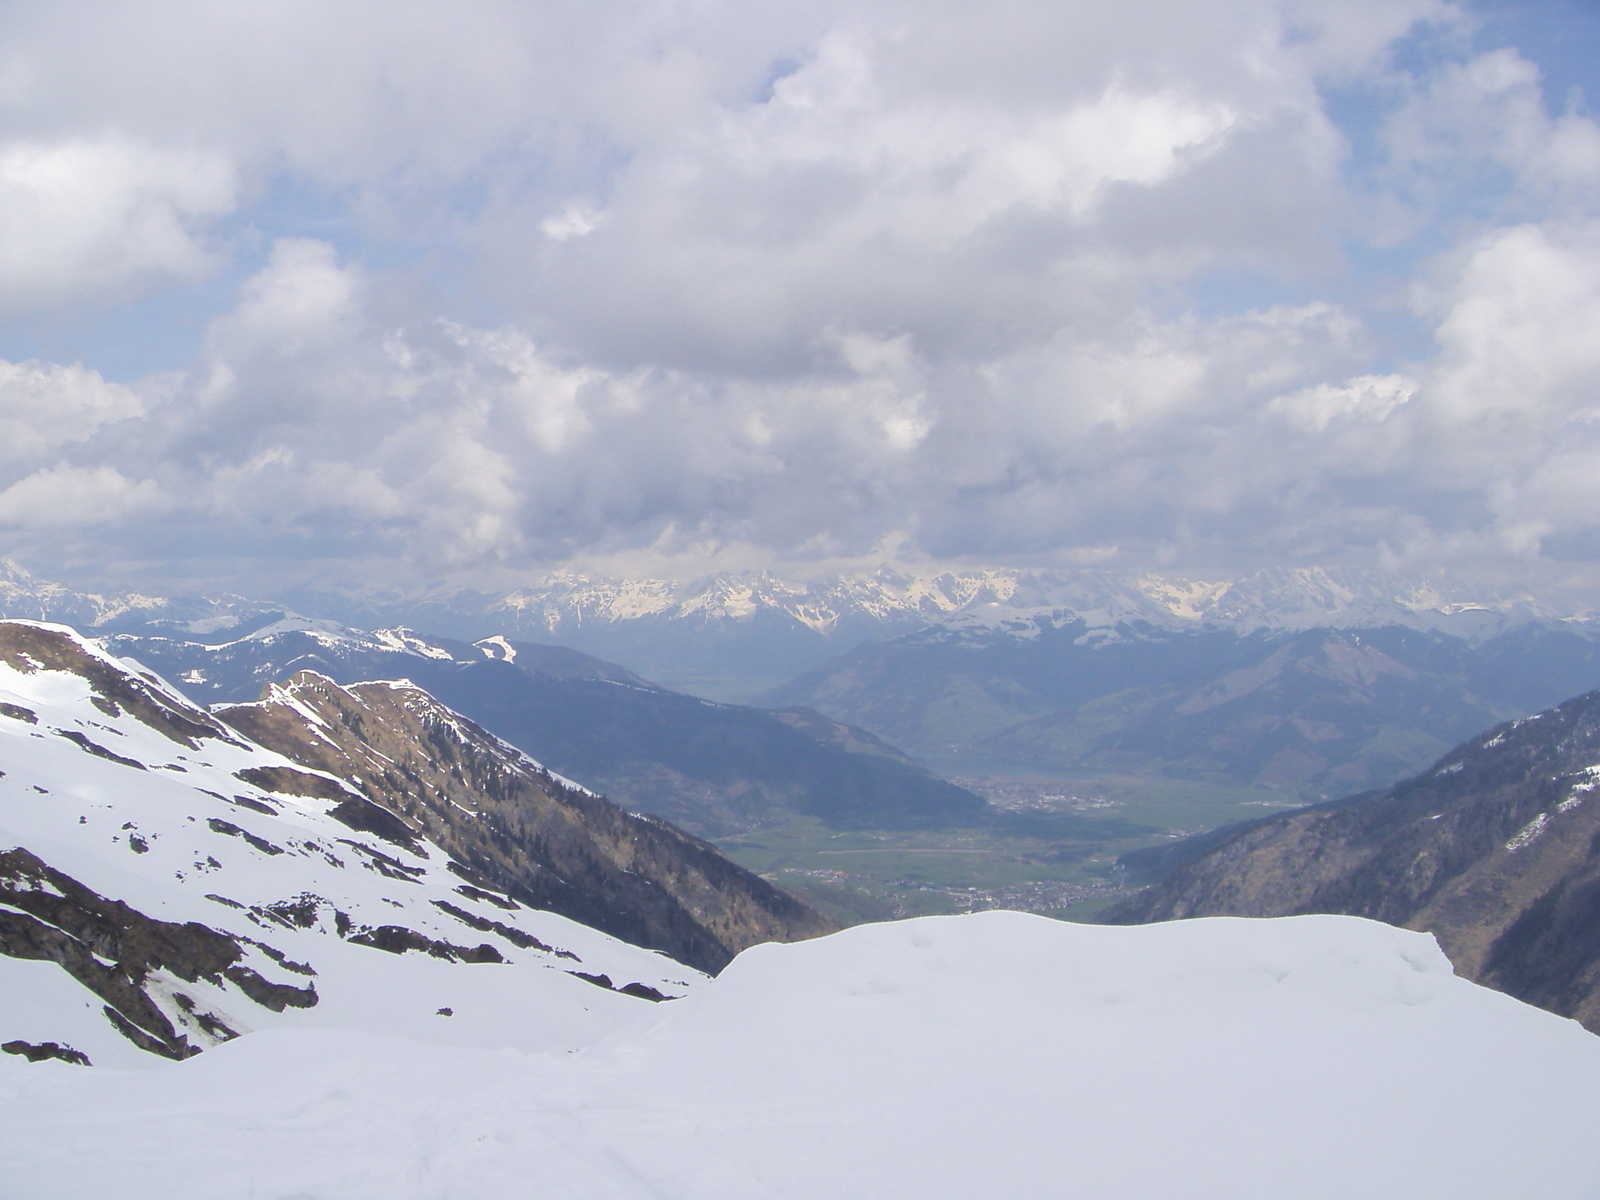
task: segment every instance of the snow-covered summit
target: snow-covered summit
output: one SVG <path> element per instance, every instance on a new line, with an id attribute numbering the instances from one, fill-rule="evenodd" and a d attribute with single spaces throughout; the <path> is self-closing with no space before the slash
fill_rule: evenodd
<path id="1" fill-rule="evenodd" d="M 1104 571 L 1040 571 L 994 570 L 923 575 L 884 568 L 875 573 L 821 578 L 801 583 L 783 582 L 769 573 L 715 575 L 691 581 L 603 579 L 563 571 L 489 605 L 558 633 L 565 624 L 619 623 L 647 618 L 748 621 L 763 611 L 782 612 L 817 632 L 826 633 L 848 619 L 870 618 L 887 626 L 924 623 L 985 611 L 1070 611 L 1094 624 L 1145 619 L 1179 627 L 1205 623 L 1234 627 L 1307 628 L 1438 622 L 1476 611 L 1514 616 L 1553 615 L 1524 596 L 1441 593 L 1435 586 L 1317 568 L 1274 568 L 1235 578 L 1209 580 L 1151 574 L 1121 575 Z"/>
<path id="2" fill-rule="evenodd" d="M 340 650 L 390 652 L 446 661 L 453 657 L 451 651 L 405 627 L 371 630 L 357 629 L 332 620 L 308 618 L 295 614 L 287 614 L 254 629 L 233 640 L 208 644 L 213 651 L 223 651 L 243 643 L 268 642 L 294 635 L 327 649 Z"/>
<path id="3" fill-rule="evenodd" d="M 1124 627 L 1146 626 L 1162 632 L 1228 631 L 1245 636 L 1260 632 L 1299 632 L 1315 629 L 1356 630 L 1389 627 L 1437 631 L 1475 641 L 1532 620 L 1562 622 L 1572 615 L 1519 594 L 1444 593 L 1428 585 L 1314 568 L 1274 568 L 1231 580 L 1199 580 L 1151 575 L 1119 576 L 1104 574 L 1019 574 L 1005 593 L 992 586 L 930 627 L 960 637 L 995 633 L 1030 639 L 1042 628 L 1082 624 L 1102 637 Z"/>

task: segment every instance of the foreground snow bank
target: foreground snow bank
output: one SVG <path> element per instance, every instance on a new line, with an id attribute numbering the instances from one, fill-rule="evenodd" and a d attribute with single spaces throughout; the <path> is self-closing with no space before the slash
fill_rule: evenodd
<path id="1" fill-rule="evenodd" d="M 1115 1196 L 1120 1198 L 1591 1197 L 1600 1192 L 1600 1041 L 1576 1025 L 1456 978 L 1430 937 L 1351 918 L 1215 919 L 1133 928 L 1078 927 L 1010 912 L 862 927 L 812 942 L 747 950 L 718 980 L 657 1011 L 660 1019 L 573 1054 L 544 1054 L 451 1047 L 315 1029 L 255 1033 L 190 1061 L 140 1073 L 0 1061 L 0 1195 L 23 1197 L 544 1197 L 818 1198 Z"/>

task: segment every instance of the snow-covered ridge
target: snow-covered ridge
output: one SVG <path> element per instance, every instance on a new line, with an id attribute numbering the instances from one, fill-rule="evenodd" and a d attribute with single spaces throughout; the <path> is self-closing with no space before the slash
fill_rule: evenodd
<path id="1" fill-rule="evenodd" d="M 255 629 L 237 640 L 211 644 L 214 650 L 225 650 L 243 643 L 268 641 L 291 634 L 298 634 L 328 648 L 349 647 L 415 655 L 427 658 L 447 660 L 453 657 L 450 653 L 403 627 L 367 631 L 353 628 L 332 620 L 307 618 L 296 615 L 288 615 Z"/>
<path id="2" fill-rule="evenodd" d="M 641 1001 L 597 988 L 573 971 L 676 996 L 700 976 L 687 968 L 551 913 L 531 910 L 464 880 L 447 855 L 422 836 L 387 837 L 345 782 L 274 753 L 229 729 L 135 663 L 115 658 L 65 627 L 7 621 L 0 633 L 0 945 L 0 1044 L 57 1048 L 100 1065 L 149 1065 L 155 1053 L 182 1056 L 259 1029 L 317 1027 L 385 1032 L 456 1044 L 572 1048 L 630 1019 Z M 148 945 L 190 947 L 148 959 Z"/>

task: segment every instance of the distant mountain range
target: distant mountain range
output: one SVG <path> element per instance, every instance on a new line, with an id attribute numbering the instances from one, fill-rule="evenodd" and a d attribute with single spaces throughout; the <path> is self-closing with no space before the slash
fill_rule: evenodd
<path id="1" fill-rule="evenodd" d="M 791 586 L 767 575 L 717 576 L 690 583 L 602 580 L 564 573 L 506 595 L 446 589 L 407 595 L 305 593 L 304 610 L 366 623 L 309 622 L 280 605 L 243 600 L 84 595 L 38 581 L 13 566 L 0 571 L 0 608 L 15 615 L 57 618 L 125 639 L 126 652 L 149 658 L 200 700 L 248 700 L 262 683 L 305 664 L 345 682 L 407 672 L 519 746 L 634 804 L 714 836 L 758 821 L 787 787 L 785 807 L 835 821 L 939 822 L 960 814 L 953 794 L 934 800 L 927 779 L 907 794 L 909 764 L 891 745 L 948 769 L 1165 776 L 1271 790 L 1310 802 L 1388 784 L 1423 766 L 1474 731 L 1600 685 L 1600 623 L 1521 594 L 1467 594 L 1315 569 L 1279 569 L 1223 583 L 1112 574 L 996 571 L 920 576 L 888 570 Z M 875 764 L 857 755 L 845 780 L 816 765 L 803 783 L 784 782 L 803 755 L 791 735 L 824 729 L 814 714 L 855 731 L 825 733 L 811 743 L 857 751 L 871 744 Z M 747 697 L 766 707 L 813 713 L 760 719 L 747 709 L 696 710 L 681 693 Z M 386 634 L 360 652 L 338 629 L 373 628 L 378 618 L 399 617 L 430 636 Z M 524 656 L 500 691 L 481 667 L 496 639 Z"/>
<path id="2" fill-rule="evenodd" d="M 1480 640 L 1533 620 L 1558 622 L 1579 615 L 1520 594 L 1460 590 L 1315 569 L 1276 569 L 1222 582 L 1106 573 L 992 570 L 922 574 L 891 568 L 794 584 L 765 573 L 718 574 L 687 582 L 605 579 L 562 571 L 506 593 L 443 586 L 421 591 L 344 591 L 307 587 L 268 602 L 232 596 L 207 598 L 83 593 L 36 579 L 14 564 L 0 561 L 0 612 L 12 616 L 61 621 L 92 631 L 166 633 L 186 637 L 239 636 L 266 622 L 299 612 L 365 629 L 401 626 L 468 641 L 496 635 L 567 646 L 623 664 L 664 686 L 722 700 L 747 701 L 861 644 L 941 626 L 956 632 L 1031 628 L 1042 620 L 1106 631 L 1136 624 L 1168 632 L 1227 631 L 1237 634 L 1394 626 Z"/>
<path id="3" fill-rule="evenodd" d="M 871 731 L 916 755 L 980 769 L 1170 776 L 1278 791 L 1309 802 L 1385 785 L 1427 764 L 1454 744 L 1494 721 L 1535 711 L 1600 684 L 1600 629 L 1588 622 L 1479 610 L 1413 612 L 1351 605 L 1342 614 L 1299 608 L 1272 624 L 1256 617 L 1228 623 L 1153 621 L 1119 612 L 971 610 L 925 630 L 858 648 L 761 697 L 762 704 L 807 706 Z"/>
<path id="4" fill-rule="evenodd" d="M 1312 913 L 1353 914 L 1434 933 L 1459 974 L 1600 1029 L 1600 791 L 1600 690 L 1530 717 L 1497 726 L 1447 754 L 1424 773 L 1388 789 L 1268 818 L 1165 848 L 1126 856 L 1129 870 L 1166 873 L 1164 882 L 1121 903 L 1105 916 L 1113 924 L 1215 915 L 1266 916 Z"/>

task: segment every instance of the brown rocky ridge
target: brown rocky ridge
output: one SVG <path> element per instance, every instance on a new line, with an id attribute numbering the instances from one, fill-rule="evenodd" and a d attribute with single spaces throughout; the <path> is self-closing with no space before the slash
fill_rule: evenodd
<path id="1" fill-rule="evenodd" d="M 640 946 L 658 949 L 691 966 L 715 973 L 743 948 L 760 942 L 798 940 L 831 931 L 830 922 L 797 900 L 723 857 L 713 846 L 657 818 L 633 814 L 552 774 L 521 752 L 453 711 L 410 682 L 372 682 L 343 687 L 316 672 L 302 671 L 281 684 L 268 684 L 258 702 L 217 708 L 214 715 L 249 738 L 303 765 L 344 779 L 361 797 L 399 821 L 386 837 L 426 837 L 460 864 L 467 886 L 484 885 L 529 906 L 551 910 Z"/>

